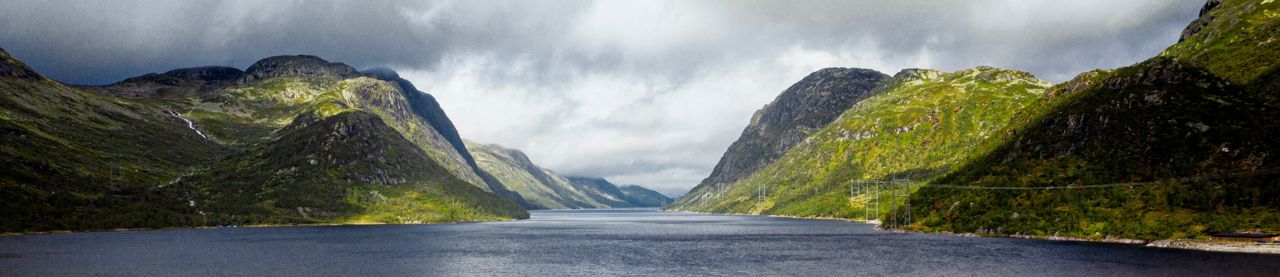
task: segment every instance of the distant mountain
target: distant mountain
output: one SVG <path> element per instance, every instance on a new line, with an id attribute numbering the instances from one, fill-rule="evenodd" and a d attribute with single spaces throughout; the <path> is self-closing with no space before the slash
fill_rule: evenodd
<path id="1" fill-rule="evenodd" d="M 709 192 L 726 189 L 738 181 L 749 176 L 775 160 L 815 131 L 827 125 L 842 112 L 860 101 L 872 95 L 874 89 L 891 80 L 890 76 L 868 69 L 826 68 L 812 73 L 782 92 L 777 98 L 754 114 L 750 123 L 735 142 L 726 151 L 710 175 L 678 201 L 677 205 L 686 205 L 708 200 L 701 198 Z"/>
<path id="2" fill-rule="evenodd" d="M 220 67 L 182 69 L 136 77 L 112 85 L 96 87 L 71 87 L 43 78 L 4 52 L 0 69 L 1 124 L 16 139 L 0 141 L 0 151 L 4 151 L 3 210 L 5 219 L 4 231 L 241 224 L 333 222 L 427 222 L 527 217 L 522 208 L 489 192 L 492 186 L 481 176 L 453 127 L 435 101 L 395 75 L 359 73 L 351 67 L 312 56 L 283 56 L 267 58 L 244 70 Z"/>
<path id="3" fill-rule="evenodd" d="M 619 188 L 623 193 L 626 200 L 634 206 L 639 207 L 663 207 L 673 202 L 674 200 L 667 196 L 652 190 L 636 185 L 624 185 Z"/>
<path id="4" fill-rule="evenodd" d="M 629 207 L 660 207 L 659 203 L 665 202 L 670 203 L 672 199 L 654 191 L 635 185 L 631 185 L 620 187 L 603 178 L 593 177 L 570 176 L 566 178 L 579 190 L 586 191 L 592 198 L 599 202 L 608 204 L 612 207 L 618 208 Z"/>
<path id="5" fill-rule="evenodd" d="M 646 207 L 657 207 L 670 203 L 671 199 L 650 190 L 637 186 L 625 186 L 620 188 L 601 178 L 579 177 L 563 177 L 550 170 L 538 166 L 532 163 L 525 153 L 515 149 L 506 148 L 498 145 L 467 142 L 467 148 L 471 149 L 483 174 L 491 176 L 504 186 L 502 189 L 514 192 L 518 198 L 525 202 L 524 206 L 529 209 L 572 209 L 595 208 Z"/>
<path id="6" fill-rule="evenodd" d="M 487 174 L 494 177 L 507 190 L 513 191 L 526 202 L 525 207 L 531 209 L 567 209 L 590 208 L 608 208 L 610 205 L 596 201 L 585 191 L 577 189 L 569 180 L 549 170 L 539 167 L 531 162 L 525 154 L 518 150 L 505 148 L 498 145 L 490 145 L 467 142 L 467 148 L 471 149 L 483 174 Z"/>
<path id="7" fill-rule="evenodd" d="M 923 178 L 939 174 L 969 156 L 984 138 L 990 137 L 1020 110 L 1041 97 L 1050 84 L 1024 72 L 987 67 L 980 67 L 948 73 L 924 69 L 910 69 L 897 73 L 870 96 L 841 113 L 828 125 L 814 133 L 767 167 L 723 189 L 699 191 L 700 195 L 688 194 L 669 208 L 680 210 L 807 216 L 850 217 L 862 214 L 861 206 L 851 205 L 849 182 L 853 180 L 885 180 L 910 177 Z"/>

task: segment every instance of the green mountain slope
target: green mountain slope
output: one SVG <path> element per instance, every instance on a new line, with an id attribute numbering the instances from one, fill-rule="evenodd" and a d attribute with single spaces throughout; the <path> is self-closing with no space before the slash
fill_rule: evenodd
<path id="1" fill-rule="evenodd" d="M 270 137 L 272 132 L 285 126 L 295 117 L 308 111 L 327 116 L 344 109 L 362 109 L 377 115 L 457 176 L 487 191 L 490 187 L 477 173 L 472 159 L 454 128 L 432 97 L 419 91 L 392 72 L 382 70 L 365 76 L 346 64 L 329 62 L 314 56 L 277 56 L 258 61 L 241 74 L 225 68 L 207 67 L 175 70 L 162 74 L 151 74 L 129 79 L 109 86 L 87 88 L 104 94 L 143 97 L 141 100 L 172 110 L 191 120 L 209 134 L 210 138 L 222 144 L 241 147 L 261 142 Z"/>
<path id="2" fill-rule="evenodd" d="M 0 186 L 0 231 L 153 227 L 197 224 L 199 219 L 174 188 L 166 185 L 203 164 L 228 153 L 228 148 L 204 139 L 179 118 L 165 114 L 163 109 L 130 100 L 98 95 L 69 87 L 41 76 L 0 49 Z"/>
<path id="3" fill-rule="evenodd" d="M 875 95 L 860 102 L 840 115 L 837 119 L 793 148 L 775 162 L 733 186 L 701 196 L 690 196 L 712 200 L 694 204 L 678 202 L 671 209 L 697 211 L 837 217 L 853 217 L 862 215 L 861 205 L 853 205 L 862 198 L 850 198 L 849 180 L 881 180 L 905 177 L 921 178 L 937 174 L 966 158 L 983 139 L 995 135 L 997 130 L 1019 110 L 1038 99 L 1049 85 L 1027 73 L 987 67 L 980 67 L 948 73 L 916 69 L 902 71 L 894 76 L 894 81 L 879 89 Z"/>
<path id="4" fill-rule="evenodd" d="M 1200 18 L 1184 32 L 1184 40 L 1152 60 L 1109 72 L 1089 72 L 1054 88 L 1051 97 L 1036 105 L 1038 111 L 1014 118 L 1004 137 L 987 143 L 994 151 L 934 182 L 955 185 L 1013 187 L 1076 186 L 1135 182 L 1139 185 L 1102 188 L 1055 190 L 968 190 L 927 187 L 912 196 L 912 214 L 919 215 L 912 229 L 1048 235 L 1055 234 L 1095 237 L 1114 236 L 1148 239 L 1196 237 L 1215 232 L 1280 232 L 1280 178 L 1273 174 L 1280 165 L 1274 152 L 1280 147 L 1280 107 L 1276 101 L 1275 46 L 1277 4 L 1269 1 L 1209 1 Z"/>
<path id="5" fill-rule="evenodd" d="M 891 77 L 875 71 L 865 69 L 827 68 L 810 74 L 784 91 L 769 104 L 757 111 L 741 135 L 727 150 L 709 176 L 678 201 L 677 205 L 699 205 L 704 201 L 712 201 L 701 197 L 710 192 L 726 189 L 738 181 L 751 175 L 783 155 L 789 149 L 802 141 L 814 131 L 827 125 L 843 111 L 873 94 L 875 88 L 889 81 Z"/>
<path id="6" fill-rule="evenodd" d="M 328 222 L 429 222 L 526 217 L 522 207 L 488 193 L 493 185 L 484 180 L 438 103 L 393 74 L 361 74 L 351 67 L 310 56 L 282 56 L 263 59 L 245 71 L 220 67 L 191 68 L 146 75 L 103 87 L 70 87 L 45 79 L 5 53 L 1 88 L 6 100 L 0 108 L 6 137 L 0 145 L 6 152 L 2 196 L 6 201 L 4 231 L 239 224 Z M 367 126 L 358 130 L 376 132 L 360 138 L 366 143 L 375 142 L 391 148 L 375 147 L 333 136 L 328 144 L 290 136 L 312 122 Z M 290 175 L 302 159 L 329 162 L 327 169 Z M 400 157 L 390 161 L 361 159 L 385 154 Z M 395 176 L 400 179 L 381 179 L 368 176 Z M 365 201 L 373 197 L 387 200 L 376 203 Z M 470 184 L 467 190 L 455 184 Z"/>
<path id="7" fill-rule="evenodd" d="M 527 218 L 527 214 L 514 203 L 483 191 L 457 178 L 375 115 L 362 111 L 348 111 L 321 119 L 305 114 L 277 133 L 278 137 L 225 160 L 210 168 L 186 179 L 181 183 L 201 193 L 194 195 L 193 207 L 209 214 L 210 224 L 229 225 L 271 223 L 365 222 L 413 223 L 470 220 L 491 220 L 503 218 Z"/>

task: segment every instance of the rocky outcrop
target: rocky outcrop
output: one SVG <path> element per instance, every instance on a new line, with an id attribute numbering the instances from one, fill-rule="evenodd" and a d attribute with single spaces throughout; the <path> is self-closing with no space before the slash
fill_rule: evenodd
<path id="1" fill-rule="evenodd" d="M 468 165 L 474 169 L 479 170 L 472 155 L 450 119 L 433 96 L 419 90 L 409 81 L 399 77 L 398 73 L 392 70 L 384 68 L 377 68 L 362 72 L 371 75 L 378 79 L 396 83 L 410 103 L 410 107 L 420 116 L 427 120 L 431 126 L 453 146 Z"/>
<path id="2" fill-rule="evenodd" d="M 1208 0 L 1202 7 L 1199 13 L 1199 17 L 1191 22 L 1183 31 L 1178 42 L 1184 41 L 1191 38 L 1201 31 L 1209 26 L 1214 19 L 1210 12 L 1222 4 L 1222 0 Z"/>
<path id="3" fill-rule="evenodd" d="M 296 55 L 294 56 L 275 56 L 260 60 L 249 67 L 242 78 L 240 83 L 247 84 L 261 80 L 279 77 L 318 78 L 326 78 L 340 80 L 360 76 L 359 72 L 350 66 L 340 63 L 332 63 L 315 56 L 305 55 Z"/>

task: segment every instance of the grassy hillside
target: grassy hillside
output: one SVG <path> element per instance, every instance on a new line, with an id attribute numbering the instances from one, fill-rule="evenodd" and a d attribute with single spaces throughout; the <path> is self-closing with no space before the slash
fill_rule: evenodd
<path id="1" fill-rule="evenodd" d="M 1274 152 L 1280 147 L 1280 102 L 1276 102 L 1277 88 L 1275 43 L 1277 3 L 1266 1 L 1210 1 L 1199 19 L 1184 32 L 1183 41 L 1169 48 L 1161 57 L 1110 72 L 1089 72 L 1053 89 L 1048 99 L 1036 104 L 1036 112 L 1015 117 L 1003 137 L 987 142 L 995 151 L 934 182 L 966 186 L 1025 187 L 1065 186 L 1075 187 L 1115 183 L 1140 183 L 1132 186 L 1054 190 L 987 190 L 924 188 L 912 196 L 913 214 L 920 215 L 912 229 L 1044 235 L 1058 234 L 1087 237 L 1116 236 L 1149 239 L 1200 237 L 1213 232 L 1280 232 L 1280 177 L 1273 174 L 1280 165 Z"/>
<path id="2" fill-rule="evenodd" d="M 862 215 L 861 205 L 853 205 L 862 198 L 850 198 L 849 180 L 881 180 L 905 177 L 924 178 L 943 171 L 968 156 L 984 138 L 994 136 L 999 128 L 1018 111 L 1041 97 L 1048 84 L 1022 72 L 985 67 L 948 73 L 930 70 L 905 70 L 894 77 L 895 81 L 880 89 L 877 94 L 860 102 L 845 112 L 829 125 L 814 134 L 769 166 L 734 185 L 718 191 L 702 192 L 707 195 L 683 197 L 698 197 L 709 200 L 695 203 L 678 202 L 671 208 L 681 210 L 809 216 L 853 217 Z"/>
<path id="3" fill-rule="evenodd" d="M 812 73 L 788 88 L 770 103 L 756 112 L 740 136 L 726 151 L 709 176 L 678 201 L 676 205 L 697 205 L 702 202 L 712 200 L 700 198 L 708 193 L 724 189 L 760 170 L 780 157 L 815 131 L 829 124 L 842 112 L 862 100 L 873 95 L 875 89 L 890 80 L 889 76 L 872 70 L 852 68 L 827 68 Z"/>
<path id="4" fill-rule="evenodd" d="M 207 162 L 229 153 L 227 148 L 202 138 L 179 118 L 165 114 L 163 109 L 130 100 L 104 96 L 75 89 L 42 77 L 0 49 L 0 205 L 0 231 L 150 227 L 198 224 L 198 216 L 169 184 Z"/>
<path id="5" fill-rule="evenodd" d="M 1002 138 L 990 141 L 994 151 L 933 183 L 969 186 L 1018 187 L 1077 186 L 1134 182 L 1155 182 L 1151 184 L 1089 189 L 1004 191 L 939 188 L 925 187 L 912 196 L 913 214 L 922 215 L 917 221 L 917 229 L 1047 235 L 1057 234 L 1092 237 L 1107 235 L 1150 239 L 1200 236 L 1207 232 L 1240 231 L 1280 231 L 1280 186 L 1275 186 L 1275 175 L 1217 179 L 1279 167 L 1270 153 L 1280 145 L 1274 139 L 1280 114 L 1246 91 L 1197 67 L 1162 58 L 1103 74 L 1087 75 L 1055 88 L 1055 97 L 1038 104 L 1049 112 L 1023 115 L 1014 119 Z M 1064 91 L 1074 85 L 1078 91 Z"/>
<path id="6" fill-rule="evenodd" d="M 455 177 L 375 115 L 362 111 L 348 111 L 320 119 L 308 113 L 277 133 L 277 138 L 222 161 L 210 168 L 184 180 L 181 184 L 199 192 L 192 197 L 194 207 L 209 214 L 209 224 L 228 225 L 272 223 L 356 222 L 417 223 L 469 220 L 492 220 L 504 218 L 527 218 L 527 214 L 513 202 L 483 191 Z"/>

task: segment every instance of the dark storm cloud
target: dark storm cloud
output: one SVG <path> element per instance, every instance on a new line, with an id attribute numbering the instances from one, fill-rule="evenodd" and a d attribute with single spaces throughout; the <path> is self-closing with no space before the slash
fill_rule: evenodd
<path id="1" fill-rule="evenodd" d="M 1176 40 L 1179 32 L 1196 14 L 1202 0 L 1068 1 L 987 0 L 983 1 L 6 1 L 0 11 L 0 46 L 52 78 L 72 83 L 103 84 L 146 73 L 199 65 L 225 65 L 243 68 L 263 57 L 284 54 L 313 54 L 361 68 L 392 66 L 422 89 L 437 95 L 463 135 L 473 140 L 523 149 L 538 163 L 566 174 L 604 176 L 621 183 L 642 183 L 670 194 L 688 188 L 706 176 L 728 144 L 735 139 L 754 111 L 792 83 L 815 69 L 834 66 L 871 68 L 890 74 L 908 66 L 952 70 L 988 65 L 1024 70 L 1051 81 L 1063 81 L 1085 70 L 1123 66 L 1153 56 Z"/>

